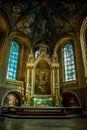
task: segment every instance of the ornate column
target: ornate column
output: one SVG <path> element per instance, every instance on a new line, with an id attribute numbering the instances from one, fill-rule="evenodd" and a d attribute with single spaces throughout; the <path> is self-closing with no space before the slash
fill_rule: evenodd
<path id="1" fill-rule="evenodd" d="M 29 75 L 30 71 L 28 67 L 27 69 L 27 73 L 26 80 L 26 95 L 28 91 L 28 88 L 30 84 L 29 78 L 31 77 L 29 77 L 30 73 Z"/>
<path id="2" fill-rule="evenodd" d="M 55 106 L 59 106 L 60 104 L 60 93 L 59 80 L 59 64 L 57 63 L 53 63 L 52 66 L 52 78 L 53 76 L 52 80 L 53 90 L 53 94 L 55 98 Z"/>
<path id="3" fill-rule="evenodd" d="M 55 92 L 56 90 L 55 94 L 56 92 L 56 106 L 60 106 L 60 92 L 59 79 L 59 64 L 58 64 L 55 69 L 57 78 L 56 79 L 55 83 L 56 82 Z"/>
<path id="4" fill-rule="evenodd" d="M 52 67 L 52 81 L 53 91 L 53 95 L 55 95 L 55 78 L 54 67 Z"/>
<path id="5" fill-rule="evenodd" d="M 34 78 L 35 80 L 34 75 L 34 66 L 32 66 L 31 73 L 31 95 L 35 94 L 34 93 Z"/>
<path id="6" fill-rule="evenodd" d="M 27 64 L 27 73 L 26 86 L 26 94 L 27 102 L 27 106 L 30 106 L 31 99 L 33 94 L 34 80 L 34 65 L 30 63 L 31 64 Z"/>
<path id="7" fill-rule="evenodd" d="M 31 51 L 29 55 L 27 66 L 27 70 L 26 83 L 26 96 L 27 104 L 26 102 L 27 106 L 30 106 L 31 99 L 33 94 L 34 80 L 34 59 L 32 51 L 32 48 Z"/>
<path id="8" fill-rule="evenodd" d="M 60 106 L 60 92 L 59 79 L 59 68 L 58 57 L 56 53 L 54 51 L 52 59 L 53 63 L 52 65 L 53 67 L 53 86 L 54 92 L 55 102 L 55 106 Z M 55 79 L 54 77 L 55 75 Z"/>

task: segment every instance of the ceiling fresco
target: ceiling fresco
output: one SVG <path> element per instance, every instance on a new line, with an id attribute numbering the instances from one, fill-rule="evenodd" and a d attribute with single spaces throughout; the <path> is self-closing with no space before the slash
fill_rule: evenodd
<path id="1" fill-rule="evenodd" d="M 11 28 L 10 32 L 11 31 L 18 31 L 23 33 L 31 40 L 32 46 L 34 46 L 38 44 L 42 41 L 43 41 L 50 46 L 51 50 L 54 47 L 57 40 L 59 36 L 67 32 L 71 32 L 75 31 L 75 29 L 79 21 L 78 21 L 80 18 L 81 10 L 87 8 L 86 4 L 83 1 L 83 3 L 79 0 L 78 2 L 70 0 L 63 0 L 62 2 L 59 0 L 54 0 L 56 1 L 50 0 L 42 0 L 44 1 L 36 0 L 9 0 L 11 1 L 6 0 L 2 0 L 1 5 L 2 8 L 8 17 L 8 20 L 10 24 Z"/>

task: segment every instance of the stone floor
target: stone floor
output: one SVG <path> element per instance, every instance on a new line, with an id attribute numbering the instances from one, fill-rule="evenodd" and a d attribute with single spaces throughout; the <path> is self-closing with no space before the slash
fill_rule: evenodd
<path id="1" fill-rule="evenodd" d="M 87 130 L 87 120 L 86 116 L 85 118 L 77 117 L 79 118 L 62 119 L 51 119 L 53 118 L 49 119 L 41 119 L 43 118 L 39 119 L 31 119 L 33 118 L 29 119 L 19 119 L 7 118 L 6 117 L 4 121 L 0 121 L 0 130 Z"/>

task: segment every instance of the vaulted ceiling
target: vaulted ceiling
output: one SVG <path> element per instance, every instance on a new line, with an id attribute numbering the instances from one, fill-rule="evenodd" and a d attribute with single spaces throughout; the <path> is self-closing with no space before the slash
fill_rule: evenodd
<path id="1" fill-rule="evenodd" d="M 83 14 L 84 11 L 87 15 L 87 3 L 83 2 L 83 0 L 75 1 L 77 0 L 62 0 L 64 1 L 58 0 L 1 0 L 0 5 L 1 3 L 1 8 L 5 13 L 8 19 L 10 27 L 10 33 L 13 31 L 18 31 L 24 33 L 31 41 L 33 47 L 38 45 L 41 41 L 44 41 L 50 48 L 52 50 L 56 43 L 58 38 L 66 33 L 71 32 L 75 32 L 76 29 L 83 15 Z M 83 9 L 83 12 L 82 11 Z"/>

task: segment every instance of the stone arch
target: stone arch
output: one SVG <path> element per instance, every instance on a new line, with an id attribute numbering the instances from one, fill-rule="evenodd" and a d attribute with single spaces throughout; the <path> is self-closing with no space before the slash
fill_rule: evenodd
<path id="1" fill-rule="evenodd" d="M 67 92 L 63 92 L 62 95 L 62 103 L 64 107 L 76 107 L 81 106 L 81 104 L 79 98 L 74 92 L 70 91 L 65 91 Z"/>
<path id="2" fill-rule="evenodd" d="M 14 32 L 14 31 L 10 33 L 9 37 L 9 41 L 10 43 L 13 39 L 19 41 L 21 45 L 22 44 L 23 44 L 30 48 L 31 46 L 31 41 L 30 40 L 24 33 L 20 32 Z"/>
<path id="3" fill-rule="evenodd" d="M 5 105 L 4 102 L 7 97 L 9 94 L 13 94 L 17 97 L 18 101 L 18 106 L 20 106 L 21 105 L 23 101 L 22 100 L 23 96 L 22 93 L 14 89 L 10 90 L 7 90 L 9 91 L 5 92 L 3 97 L 2 98 L 1 106 Z"/>
<path id="4" fill-rule="evenodd" d="M 65 36 L 58 40 L 54 49 L 54 54 L 57 53 L 58 49 L 61 45 L 66 43 L 68 41 L 73 41 L 74 39 L 74 34 L 69 34 Z"/>
<path id="5" fill-rule="evenodd" d="M 87 26 L 87 17 L 85 17 L 82 23 L 80 30 L 80 39 L 82 52 L 83 60 L 85 73 L 85 77 L 87 77 L 87 45 L 85 44 L 87 44 L 86 40 Z"/>

